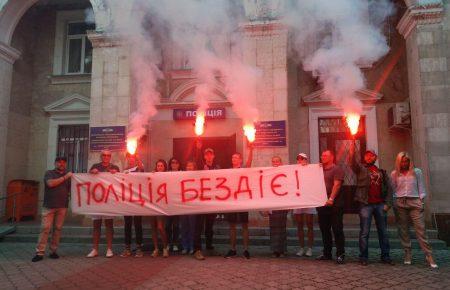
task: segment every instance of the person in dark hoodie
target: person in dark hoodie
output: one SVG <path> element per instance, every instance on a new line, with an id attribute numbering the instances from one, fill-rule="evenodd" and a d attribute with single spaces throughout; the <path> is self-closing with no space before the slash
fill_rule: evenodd
<path id="1" fill-rule="evenodd" d="M 350 151 L 351 167 L 357 178 L 357 186 L 355 194 L 355 199 L 359 204 L 360 229 L 359 238 L 359 243 L 360 253 L 359 257 L 361 265 L 366 266 L 368 263 L 368 243 L 371 224 L 372 220 L 372 216 L 374 217 L 378 235 L 381 252 L 381 262 L 392 265 L 393 263 L 390 257 L 390 248 L 387 230 L 387 213 L 392 205 L 392 188 L 386 171 L 376 166 L 377 154 L 372 150 L 368 150 L 364 153 L 363 162 L 358 162 L 355 153 L 355 145 L 353 142 Z"/>

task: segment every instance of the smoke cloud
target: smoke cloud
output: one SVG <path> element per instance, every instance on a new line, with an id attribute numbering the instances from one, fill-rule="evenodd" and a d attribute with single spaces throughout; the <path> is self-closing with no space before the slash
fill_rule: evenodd
<path id="1" fill-rule="evenodd" d="M 341 107 L 347 112 L 361 113 L 362 105 L 355 95 L 357 91 L 365 87 L 365 79 L 361 70 L 361 66 L 369 66 L 388 52 L 389 48 L 381 29 L 386 18 L 394 12 L 394 6 L 387 0 L 372 1 L 350 0 L 295 0 L 289 6 L 283 20 L 293 30 L 293 48 L 299 58 L 303 63 L 303 68 L 307 71 L 311 71 L 314 76 L 319 78 L 319 82 L 323 85 L 324 93 L 330 97 L 336 105 Z"/>
<path id="2" fill-rule="evenodd" d="M 120 37 L 129 44 L 130 50 L 133 81 L 133 95 L 137 102 L 136 110 L 130 115 L 130 126 L 129 137 L 139 137 L 144 134 L 149 119 L 156 114 L 155 104 L 159 103 L 158 80 L 163 78 L 162 68 L 170 65 L 170 69 L 188 67 L 195 73 L 198 83 L 194 91 L 195 100 L 201 110 L 206 110 L 212 95 L 216 94 L 217 88 L 223 88 L 227 98 L 233 105 L 233 110 L 246 124 L 258 121 L 258 112 L 256 108 L 256 85 L 261 82 L 261 71 L 244 63 L 242 59 L 243 39 L 240 23 L 246 22 L 243 9 L 243 0 L 138 0 L 132 1 L 106 0 L 113 21 L 109 32 Z M 393 5 L 387 0 L 370 1 L 354 0 L 273 0 L 275 7 L 284 7 L 285 12 L 281 17 L 281 21 L 289 27 L 292 37 L 291 44 L 296 56 L 303 64 L 304 69 L 318 77 L 327 95 L 331 96 L 335 104 L 343 108 L 348 112 L 361 112 L 362 106 L 354 94 L 365 86 L 365 79 L 360 67 L 370 65 L 388 52 L 389 48 L 381 29 L 386 18 L 393 13 Z"/>
<path id="3" fill-rule="evenodd" d="M 191 68 L 196 76 L 198 83 L 194 91 L 195 100 L 200 110 L 206 110 L 212 96 L 216 94 L 217 88 L 222 88 L 237 114 L 246 122 L 255 122 L 258 118 L 258 113 L 255 108 L 256 98 L 256 87 L 260 74 L 257 69 L 244 64 L 241 57 L 242 43 L 242 37 L 238 26 L 243 20 L 244 15 L 241 1 L 217 0 L 205 0 L 201 1 L 191 0 L 141 0 L 131 1 L 107 0 L 113 21 L 109 32 L 118 35 L 130 45 L 135 98 L 137 102 L 136 110 L 131 115 L 129 137 L 138 137 L 145 133 L 145 127 L 151 117 L 156 114 L 155 104 L 159 102 L 160 95 L 157 89 L 158 79 L 162 78 L 162 64 L 177 69 L 177 63 L 170 63 L 180 59 L 184 61 L 183 65 Z M 132 11 L 128 16 L 123 14 L 127 11 Z"/>

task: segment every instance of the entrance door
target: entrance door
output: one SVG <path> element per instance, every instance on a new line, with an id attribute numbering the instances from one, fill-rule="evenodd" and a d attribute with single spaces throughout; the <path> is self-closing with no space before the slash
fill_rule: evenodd
<path id="1" fill-rule="evenodd" d="M 85 124 L 81 125 L 60 125 L 58 128 L 58 133 L 57 156 L 64 156 L 68 159 L 67 170 L 76 173 L 83 173 L 87 172 L 88 153 L 89 147 L 89 125 Z"/>
<path id="2" fill-rule="evenodd" d="M 215 151 L 215 160 L 218 165 L 222 168 L 231 168 L 231 155 L 236 152 L 236 135 L 233 135 L 229 137 L 203 137 L 199 138 L 202 143 L 202 149 L 211 148 Z M 173 156 L 179 160 L 184 166 L 188 160 L 194 160 L 195 156 L 197 138 L 173 138 Z"/>
<path id="3" fill-rule="evenodd" d="M 355 142 L 355 156 L 357 161 L 361 161 L 366 150 L 366 132 L 365 117 L 362 115 L 357 134 L 353 137 L 352 137 L 344 119 L 341 117 L 337 117 L 319 118 L 319 144 L 320 152 L 327 150 L 331 150 L 335 155 L 335 162 L 342 167 L 345 173 L 343 185 L 341 190 L 341 194 L 344 194 L 345 203 L 344 208 L 345 213 L 358 213 L 358 205 L 354 200 L 354 194 L 356 187 L 356 177 L 350 168 L 349 151 L 352 142 Z"/>

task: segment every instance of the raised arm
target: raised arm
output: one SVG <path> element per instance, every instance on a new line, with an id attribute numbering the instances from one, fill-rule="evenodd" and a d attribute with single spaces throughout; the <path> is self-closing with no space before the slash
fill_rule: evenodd
<path id="1" fill-rule="evenodd" d="M 354 139 L 351 143 L 349 153 L 350 161 L 350 165 L 352 170 L 355 174 L 359 174 L 359 173 L 361 170 L 361 164 L 356 161 L 355 154 L 355 143 Z"/>
<path id="2" fill-rule="evenodd" d="M 248 150 L 249 148 L 248 156 L 245 166 L 246 168 L 250 168 L 252 164 L 253 156 L 253 145 L 252 143 L 248 143 Z"/>
<path id="3" fill-rule="evenodd" d="M 197 168 L 199 169 L 203 169 L 204 161 L 203 163 L 203 158 L 201 150 L 202 150 L 202 142 L 199 140 L 197 140 L 195 144 L 195 146 L 194 151 L 192 155 L 193 155 L 195 162 L 196 160 Z"/>

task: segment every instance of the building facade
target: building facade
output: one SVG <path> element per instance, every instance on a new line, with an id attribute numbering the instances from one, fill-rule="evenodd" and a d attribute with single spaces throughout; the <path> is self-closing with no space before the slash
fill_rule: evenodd
<path id="1" fill-rule="evenodd" d="M 137 106 L 133 97 L 133 79 L 130 69 L 130 50 L 126 43 L 105 32 L 111 23 L 109 7 L 101 0 L 65 0 L 61 1 L 3 0 L 0 5 L 0 197 L 5 195 L 7 183 L 15 179 L 28 179 L 41 181 L 45 170 L 52 167 L 54 158 L 58 153 L 69 156 L 71 169 L 77 172 L 84 172 L 99 159 L 99 153 L 89 149 L 89 128 L 103 126 L 127 126 L 132 112 Z M 447 1 L 436 1 L 425 5 L 413 0 L 397 1 L 397 13 L 390 17 L 385 30 L 391 52 L 374 64 L 363 68 L 368 88 L 357 93 L 364 106 L 364 115 L 356 141 L 360 149 L 373 149 L 379 153 L 379 165 L 389 171 L 393 169 L 395 156 L 400 150 L 413 153 L 416 165 L 424 170 L 429 194 L 427 206 L 428 221 L 434 220 L 434 214 L 450 215 L 450 182 L 449 99 L 450 24 Z M 277 20 L 279 1 L 242 1 L 249 21 L 241 25 L 244 42 L 243 61 L 262 70 L 264 81 L 257 86 L 257 106 L 261 121 L 286 121 L 286 146 L 255 149 L 253 166 L 268 166 L 272 156 L 279 155 L 285 163 L 293 163 L 297 154 L 303 152 L 309 154 L 312 162 L 319 162 L 319 153 L 326 148 L 339 152 L 338 161 L 345 166 L 350 139 L 342 122 L 343 112 L 331 104 L 315 78 L 290 57 L 291 40 L 289 29 Z M 196 108 L 193 93 L 198 81 L 189 66 L 182 58 L 171 55 L 163 68 L 164 78 L 161 82 L 161 99 L 157 105 L 158 113 L 149 121 L 146 134 L 140 141 L 139 154 L 150 171 L 158 158 L 169 159 L 172 155 L 186 161 L 196 141 L 192 120 L 177 120 L 173 110 Z M 210 107 L 223 111 L 226 117 L 208 120 L 202 143 L 216 148 L 219 160 L 226 166 L 232 151 L 247 153 L 245 137 L 242 132 L 242 120 L 234 113 L 223 88 L 218 86 L 210 100 Z M 124 167 L 124 151 L 114 152 L 113 162 Z M 93 9 L 94 23 L 86 23 L 86 9 Z M 350 187 L 355 183 L 349 172 L 344 183 Z M 349 192 L 347 213 L 354 213 Z"/>

